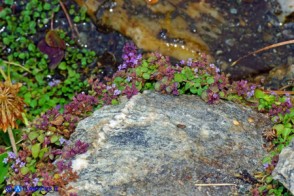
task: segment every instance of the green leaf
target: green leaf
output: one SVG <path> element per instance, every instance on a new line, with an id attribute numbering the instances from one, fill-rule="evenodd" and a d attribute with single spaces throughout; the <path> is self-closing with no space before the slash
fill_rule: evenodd
<path id="1" fill-rule="evenodd" d="M 259 99 L 260 98 L 264 98 L 265 94 L 266 95 L 262 90 L 258 89 L 256 89 L 254 94 L 255 98 Z"/>
<path id="2" fill-rule="evenodd" d="M 40 74 L 36 75 L 35 77 L 39 85 L 44 85 L 45 83 L 44 79 L 44 75 Z"/>
<path id="3" fill-rule="evenodd" d="M 3 39 L 3 43 L 6 45 L 9 45 L 11 41 L 8 37 L 4 37 Z"/>
<path id="4" fill-rule="evenodd" d="M 190 92 L 193 94 L 197 94 L 198 90 L 197 88 L 193 87 L 191 89 L 190 87 Z"/>
<path id="5" fill-rule="evenodd" d="M 38 157 L 40 150 L 40 143 L 37 143 L 33 145 L 32 148 L 32 154 L 33 158 L 37 159 L 36 158 Z"/>
<path id="6" fill-rule="evenodd" d="M 114 99 L 112 99 L 111 104 L 114 105 L 118 105 L 119 104 L 118 100 Z"/>
<path id="7" fill-rule="evenodd" d="M 191 83 L 189 82 L 188 81 L 185 85 L 184 89 L 187 90 L 191 87 Z"/>
<path id="8" fill-rule="evenodd" d="M 80 21 L 81 20 L 79 16 L 75 16 L 73 20 L 75 23 L 79 23 Z"/>
<path id="9" fill-rule="evenodd" d="M 278 125 L 274 125 L 273 128 L 274 129 L 277 131 L 277 135 L 281 135 L 282 134 L 284 129 L 284 125 L 282 124 L 276 124 Z"/>
<path id="10" fill-rule="evenodd" d="M 47 11 L 51 9 L 51 5 L 49 3 L 45 3 L 43 7 L 45 11 L 46 9 Z"/>
<path id="11" fill-rule="evenodd" d="M 65 62 L 61 62 L 58 66 L 59 69 L 62 70 L 66 70 L 67 67 Z"/>
<path id="12" fill-rule="evenodd" d="M 14 1 L 15 0 L 4 0 L 4 3 L 8 5 L 13 5 Z"/>
<path id="13" fill-rule="evenodd" d="M 19 53 L 18 57 L 21 59 L 25 59 L 26 56 L 25 53 Z"/>
<path id="14" fill-rule="evenodd" d="M 179 83 L 185 80 L 182 74 L 178 73 L 176 73 L 174 77 L 175 82 L 179 82 Z"/>
<path id="15" fill-rule="evenodd" d="M 209 77 L 207 80 L 208 85 L 209 84 L 213 84 L 214 82 L 214 78 L 213 77 Z"/>
<path id="16" fill-rule="evenodd" d="M 31 141 L 32 141 L 38 137 L 39 135 L 40 134 L 34 131 L 32 132 L 30 132 L 28 136 Z"/>
<path id="17" fill-rule="evenodd" d="M 21 170 L 22 175 L 24 175 L 28 174 L 29 170 L 30 171 L 28 167 L 22 167 Z"/>
<path id="18" fill-rule="evenodd" d="M 37 101 L 38 100 L 35 99 L 31 100 L 32 101 L 28 104 L 33 108 L 37 106 Z"/>
<path id="19" fill-rule="evenodd" d="M 60 136 L 54 135 L 50 138 L 50 142 L 52 143 L 56 143 L 54 142 L 58 141 L 59 137 Z"/>
<path id="20" fill-rule="evenodd" d="M 286 139 L 287 139 L 287 138 L 292 131 L 292 129 L 290 128 L 285 128 L 283 132 L 282 133 L 283 138 Z"/>
<path id="21" fill-rule="evenodd" d="M 45 153 L 48 152 L 48 148 L 46 148 L 48 147 L 41 149 L 39 154 L 39 158 L 42 159 Z"/>
<path id="22" fill-rule="evenodd" d="M 144 73 L 143 76 L 143 78 L 147 80 L 150 79 L 150 74 L 148 73 Z"/>
<path id="23" fill-rule="evenodd" d="M 265 180 L 267 184 L 268 182 L 268 184 L 272 182 L 273 179 L 272 176 L 268 176 Z"/>
<path id="24" fill-rule="evenodd" d="M 1 170 L 0 175 L 0 184 L 1 184 L 5 181 L 5 177 L 7 177 L 9 165 L 4 163 L 3 162 L 4 159 L 7 158 L 7 153 L 4 153 L 0 154 L 0 172 Z"/>
<path id="25" fill-rule="evenodd" d="M 154 85 L 154 89 L 157 91 L 161 90 L 160 89 L 161 84 L 158 82 L 157 81 Z"/>
<path id="26" fill-rule="evenodd" d="M 41 143 L 43 143 L 45 138 L 45 136 L 46 135 L 42 134 L 38 136 L 37 140 Z"/>

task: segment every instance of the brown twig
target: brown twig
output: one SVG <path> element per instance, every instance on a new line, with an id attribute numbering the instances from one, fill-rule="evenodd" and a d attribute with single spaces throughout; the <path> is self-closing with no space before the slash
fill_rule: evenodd
<path id="1" fill-rule="evenodd" d="M 16 157 L 18 155 L 17 150 L 16 144 L 13 133 L 11 127 L 8 127 L 8 132 L 11 143 L 12 148 L 14 153 L 15 153 Z"/>
<path id="2" fill-rule="evenodd" d="M 289 44 L 294 44 L 294 40 L 289 40 L 287 41 L 286 41 L 278 43 L 271 45 L 265 47 L 250 53 L 240 58 L 232 63 L 231 66 L 232 66 L 236 65 L 239 61 L 251 55 L 253 55 L 266 50 L 278 47 Z"/>
<path id="3" fill-rule="evenodd" d="M 71 30 L 72 32 L 72 38 L 79 37 L 79 33 L 77 29 L 72 23 L 69 15 L 67 11 L 65 6 L 64 5 L 61 0 L 59 1 L 59 5 L 60 4 L 62 9 L 65 14 Z"/>
<path id="4" fill-rule="evenodd" d="M 51 17 L 50 29 L 53 30 L 54 28 L 54 12 L 52 12 Z"/>

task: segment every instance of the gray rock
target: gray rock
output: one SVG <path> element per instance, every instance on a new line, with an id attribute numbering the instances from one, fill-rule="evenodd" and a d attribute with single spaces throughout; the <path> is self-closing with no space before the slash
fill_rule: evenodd
<path id="1" fill-rule="evenodd" d="M 278 163 L 273 172 L 272 175 L 274 179 L 280 181 L 287 189 L 291 191 L 292 194 L 294 194 L 294 140 L 293 138 L 289 146 L 283 149 L 279 156 L 279 160 Z"/>
<path id="2" fill-rule="evenodd" d="M 208 105 L 196 96 L 170 96 L 147 91 L 142 94 L 134 96 L 130 100 L 122 99 L 121 104 L 116 106 L 106 106 L 94 112 L 92 116 L 81 121 L 71 137 L 71 141 L 80 140 L 91 144 L 87 153 L 78 156 L 73 162 L 73 167 L 80 177 L 78 181 L 70 184 L 81 195 L 167 195 L 171 196 L 192 195 L 232 195 L 238 192 L 243 195 L 248 191 L 254 178 L 249 183 L 235 177 L 240 172 L 250 177 L 254 171 L 262 169 L 261 159 L 267 154 L 262 147 L 263 142 L 261 131 L 270 124 L 268 119 L 264 116 L 245 107 L 229 102 L 222 102 L 216 105 Z M 227 183 L 236 185 L 219 186 L 212 185 L 216 183 L 221 184 Z M 194 184 L 211 184 L 208 186 L 199 186 Z"/>

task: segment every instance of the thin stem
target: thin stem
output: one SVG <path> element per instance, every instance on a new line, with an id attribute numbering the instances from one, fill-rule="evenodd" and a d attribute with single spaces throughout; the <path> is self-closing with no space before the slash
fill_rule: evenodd
<path id="1" fill-rule="evenodd" d="M 63 11 L 65 14 L 71 30 L 72 30 L 73 35 L 76 34 L 75 36 L 79 37 L 77 36 L 79 36 L 79 32 L 78 31 L 74 26 L 72 23 L 67 11 L 65 6 L 64 5 L 61 0 L 59 2 Z"/>
<path id="2" fill-rule="evenodd" d="M 7 79 L 7 76 L 6 75 L 2 69 L 3 68 L 0 68 L 0 72 L 6 82 Z"/>
<path id="3" fill-rule="evenodd" d="M 25 67 L 17 63 L 7 61 L 3 60 L 3 61 L 5 64 L 14 65 L 20 67 L 26 71 L 30 73 L 32 72 L 30 71 Z"/>
<path id="4" fill-rule="evenodd" d="M 52 31 L 54 28 L 54 21 L 53 23 L 54 19 L 54 12 L 52 12 L 51 18 L 51 22 L 50 25 L 51 23 L 50 28 Z"/>
<path id="5" fill-rule="evenodd" d="M 17 156 L 17 150 L 15 141 L 13 133 L 11 127 L 8 127 L 8 132 L 10 140 L 12 147 L 13 151 Z"/>

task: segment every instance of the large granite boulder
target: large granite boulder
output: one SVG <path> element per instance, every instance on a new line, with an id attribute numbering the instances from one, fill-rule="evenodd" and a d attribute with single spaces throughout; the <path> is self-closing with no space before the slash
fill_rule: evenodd
<path id="1" fill-rule="evenodd" d="M 71 141 L 81 140 L 90 144 L 88 152 L 75 158 L 72 166 L 79 176 L 78 181 L 70 184 L 79 195 L 87 196 L 98 195 L 192 195 L 230 195 L 238 192 L 242 195 L 246 193 L 255 181 L 251 176 L 256 171 L 262 169 L 261 159 L 267 154 L 262 147 L 263 142 L 261 134 L 262 130 L 270 124 L 268 119 L 264 116 L 245 107 L 229 102 L 222 102 L 216 105 L 209 105 L 196 96 L 178 96 L 162 95 L 154 92 L 146 91 L 142 94 L 136 95 L 129 100 L 123 98 L 120 105 L 112 106 L 106 106 L 94 112 L 92 116 L 85 119 L 80 122 L 71 137 Z"/>
<path id="2" fill-rule="evenodd" d="M 283 149 L 279 156 L 279 161 L 272 174 L 274 179 L 275 179 L 281 182 L 287 189 L 291 191 L 294 196 L 294 140 L 293 138 L 289 146 Z"/>

